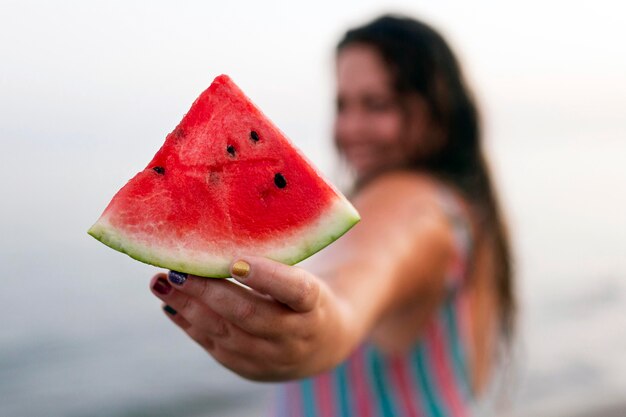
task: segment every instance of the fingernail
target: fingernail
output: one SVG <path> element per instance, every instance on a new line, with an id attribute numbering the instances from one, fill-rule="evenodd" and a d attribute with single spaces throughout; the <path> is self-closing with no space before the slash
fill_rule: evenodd
<path id="1" fill-rule="evenodd" d="M 163 308 L 164 311 L 173 316 L 177 314 L 177 311 L 170 306 L 169 305 L 165 305 Z"/>
<path id="2" fill-rule="evenodd" d="M 169 281 L 173 283 L 180 286 L 181 285 L 187 280 L 187 275 L 188 274 L 175 271 L 169 271 L 168 276 Z"/>
<path id="3" fill-rule="evenodd" d="M 246 277 L 249 274 L 250 270 L 250 266 L 247 262 L 240 260 L 236 262 L 235 262 L 232 267 L 232 274 L 240 278 Z"/>
<path id="4" fill-rule="evenodd" d="M 153 288 L 156 292 L 162 295 L 166 295 L 170 292 L 172 288 L 170 284 L 164 279 L 162 278 L 158 278 L 156 282 L 154 283 Z"/>

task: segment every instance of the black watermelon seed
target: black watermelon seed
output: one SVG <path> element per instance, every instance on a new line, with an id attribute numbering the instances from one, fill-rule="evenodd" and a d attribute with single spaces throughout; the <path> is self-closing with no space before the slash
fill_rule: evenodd
<path id="1" fill-rule="evenodd" d="M 251 139 L 255 142 L 258 142 L 259 140 L 259 136 L 257 132 L 255 131 L 251 131 L 250 135 Z"/>
<path id="2" fill-rule="evenodd" d="M 160 166 L 156 166 L 152 168 L 157 174 L 163 175 L 165 173 L 165 169 L 162 167 Z"/>
<path id="3" fill-rule="evenodd" d="M 286 180 L 282 174 L 278 173 L 274 175 L 274 182 L 277 187 L 283 189 L 281 188 L 285 188 L 287 184 Z"/>
<path id="4" fill-rule="evenodd" d="M 235 149 L 233 145 L 228 145 L 226 151 L 227 149 L 227 151 L 231 156 L 235 156 Z"/>

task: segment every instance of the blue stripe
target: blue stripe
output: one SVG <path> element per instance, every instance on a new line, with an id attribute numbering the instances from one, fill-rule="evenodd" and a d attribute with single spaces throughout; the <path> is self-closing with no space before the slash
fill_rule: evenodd
<path id="1" fill-rule="evenodd" d="M 443 320 L 449 347 L 452 358 L 452 365 L 459 389 L 465 400 L 469 399 L 472 395 L 471 385 L 469 380 L 468 371 L 466 364 L 465 357 L 461 349 L 461 342 L 458 330 L 458 323 L 456 319 L 456 314 L 453 308 L 452 300 L 446 302 L 443 311 Z"/>
<path id="2" fill-rule="evenodd" d="M 348 378 L 347 361 L 345 361 L 338 367 L 337 367 L 333 373 L 336 381 L 337 391 L 336 400 L 337 398 L 336 407 L 342 417 L 352 417 L 350 390 L 348 390 Z"/>
<path id="3" fill-rule="evenodd" d="M 368 344 L 366 344 L 363 349 L 362 356 L 364 362 L 363 364 L 367 377 L 367 381 L 365 381 L 365 385 L 369 387 L 369 391 L 371 392 L 373 397 L 371 399 L 375 409 L 375 415 L 382 416 L 384 407 L 382 403 L 382 393 L 378 390 L 379 385 L 377 382 L 377 378 L 374 367 L 374 352 L 372 347 Z"/>
<path id="4" fill-rule="evenodd" d="M 424 349 L 426 353 L 426 357 L 433 358 L 432 360 L 426 362 L 429 371 L 428 373 L 433 379 L 433 390 L 439 400 L 439 403 L 444 415 L 448 416 L 453 416 L 453 411 L 450 404 L 444 399 L 444 395 L 440 390 L 446 390 L 446 388 L 455 389 L 459 388 L 456 385 L 459 382 L 455 381 L 455 386 L 451 387 L 442 386 L 443 382 L 439 383 L 438 384 L 436 375 L 437 371 L 435 367 L 434 352 L 435 347 L 433 345 L 434 341 L 431 337 L 424 345 Z M 444 340 L 442 340 L 442 344 L 446 350 L 446 346 L 445 333 L 443 329 L 444 325 L 439 322 L 443 320 L 440 312 L 436 317 L 437 321 L 433 325 L 436 332 L 438 326 L 444 334 L 443 333 Z M 448 356 L 446 351 L 443 351 L 444 356 Z"/>
<path id="5" fill-rule="evenodd" d="M 372 349 L 370 357 L 371 370 L 374 386 L 380 400 L 379 403 L 379 407 L 380 415 L 384 417 L 396 417 L 400 415 L 397 405 L 392 399 L 394 394 L 388 389 L 392 386 L 391 382 L 387 380 L 385 370 L 389 368 L 388 364 L 385 363 L 385 359 L 378 350 Z"/>
<path id="6" fill-rule="evenodd" d="M 317 417 L 318 413 L 315 400 L 313 386 L 313 378 L 308 378 L 303 380 L 302 380 L 300 384 L 302 396 L 302 405 L 305 417 Z"/>
<path id="7" fill-rule="evenodd" d="M 419 416 L 424 417 L 434 417 L 428 405 L 429 400 L 423 388 L 423 384 L 418 371 L 417 372 L 416 360 L 414 356 L 419 354 L 419 350 L 424 341 L 422 339 L 412 350 L 412 355 L 406 354 L 406 365 L 410 368 L 407 376 L 410 380 L 414 389 L 414 395 L 418 398 L 418 402 L 412 402 L 418 411 Z"/>
<path id="8" fill-rule="evenodd" d="M 424 343 L 420 343 L 419 348 L 414 351 L 412 357 L 413 364 L 423 392 L 424 394 L 424 409 L 433 417 L 444 417 L 444 415 L 439 407 L 440 399 L 437 398 L 434 389 L 435 384 L 431 380 L 425 364 L 426 360 L 425 361 L 426 352 L 424 347 Z"/>

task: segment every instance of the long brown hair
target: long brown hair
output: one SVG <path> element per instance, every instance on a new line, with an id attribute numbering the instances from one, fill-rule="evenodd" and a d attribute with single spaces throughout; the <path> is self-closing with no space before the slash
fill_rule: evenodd
<path id="1" fill-rule="evenodd" d="M 348 30 L 337 46 L 338 53 L 347 46 L 357 44 L 372 46 L 381 54 L 395 81 L 394 88 L 399 97 L 407 97 L 417 94 L 427 105 L 432 120 L 442 136 L 440 145 L 427 155 L 415 155 L 409 164 L 409 168 L 429 171 L 439 178 L 454 185 L 471 205 L 479 233 L 475 240 L 485 239 L 493 252 L 496 284 L 502 327 L 505 336 L 510 337 L 513 331 L 515 311 L 510 247 L 505 225 L 481 145 L 481 133 L 479 113 L 473 97 L 464 80 L 460 66 L 452 51 L 443 37 L 428 25 L 408 17 L 385 15 L 361 27 Z"/>

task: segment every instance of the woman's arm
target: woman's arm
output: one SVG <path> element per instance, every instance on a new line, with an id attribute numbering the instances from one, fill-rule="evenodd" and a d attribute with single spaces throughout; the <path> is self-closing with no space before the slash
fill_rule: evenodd
<path id="1" fill-rule="evenodd" d="M 313 270 L 317 275 L 325 278 L 337 296 L 350 306 L 353 337 L 359 342 L 369 335 L 378 346 L 391 351 L 408 348 L 420 335 L 421 326 L 442 301 L 446 289 L 445 275 L 454 251 L 454 241 L 448 218 L 441 208 L 436 183 L 431 178 L 407 172 L 388 174 L 374 181 L 359 194 L 354 203 L 362 218 L 361 222 L 342 239 L 335 243 Z"/>
<path id="2" fill-rule="evenodd" d="M 167 315 L 222 364 L 245 377 L 256 380 L 284 380 L 308 376 L 333 367 L 342 360 L 378 326 L 394 329 L 394 314 L 410 305 L 418 307 L 428 315 L 440 301 L 445 287 L 444 276 L 452 251 L 451 233 L 446 219 L 436 202 L 435 189 L 430 181 L 412 174 L 397 173 L 384 176 L 365 188 L 354 202 L 363 220 L 341 239 L 317 256 L 313 273 L 258 257 L 244 256 L 239 258 L 249 265 L 249 273 L 234 277 L 248 288 L 229 281 L 189 277 L 181 286 L 165 281 L 165 275 L 157 275 L 151 283 L 153 292 L 178 313 Z M 393 348 L 394 340 L 385 342 Z"/>

